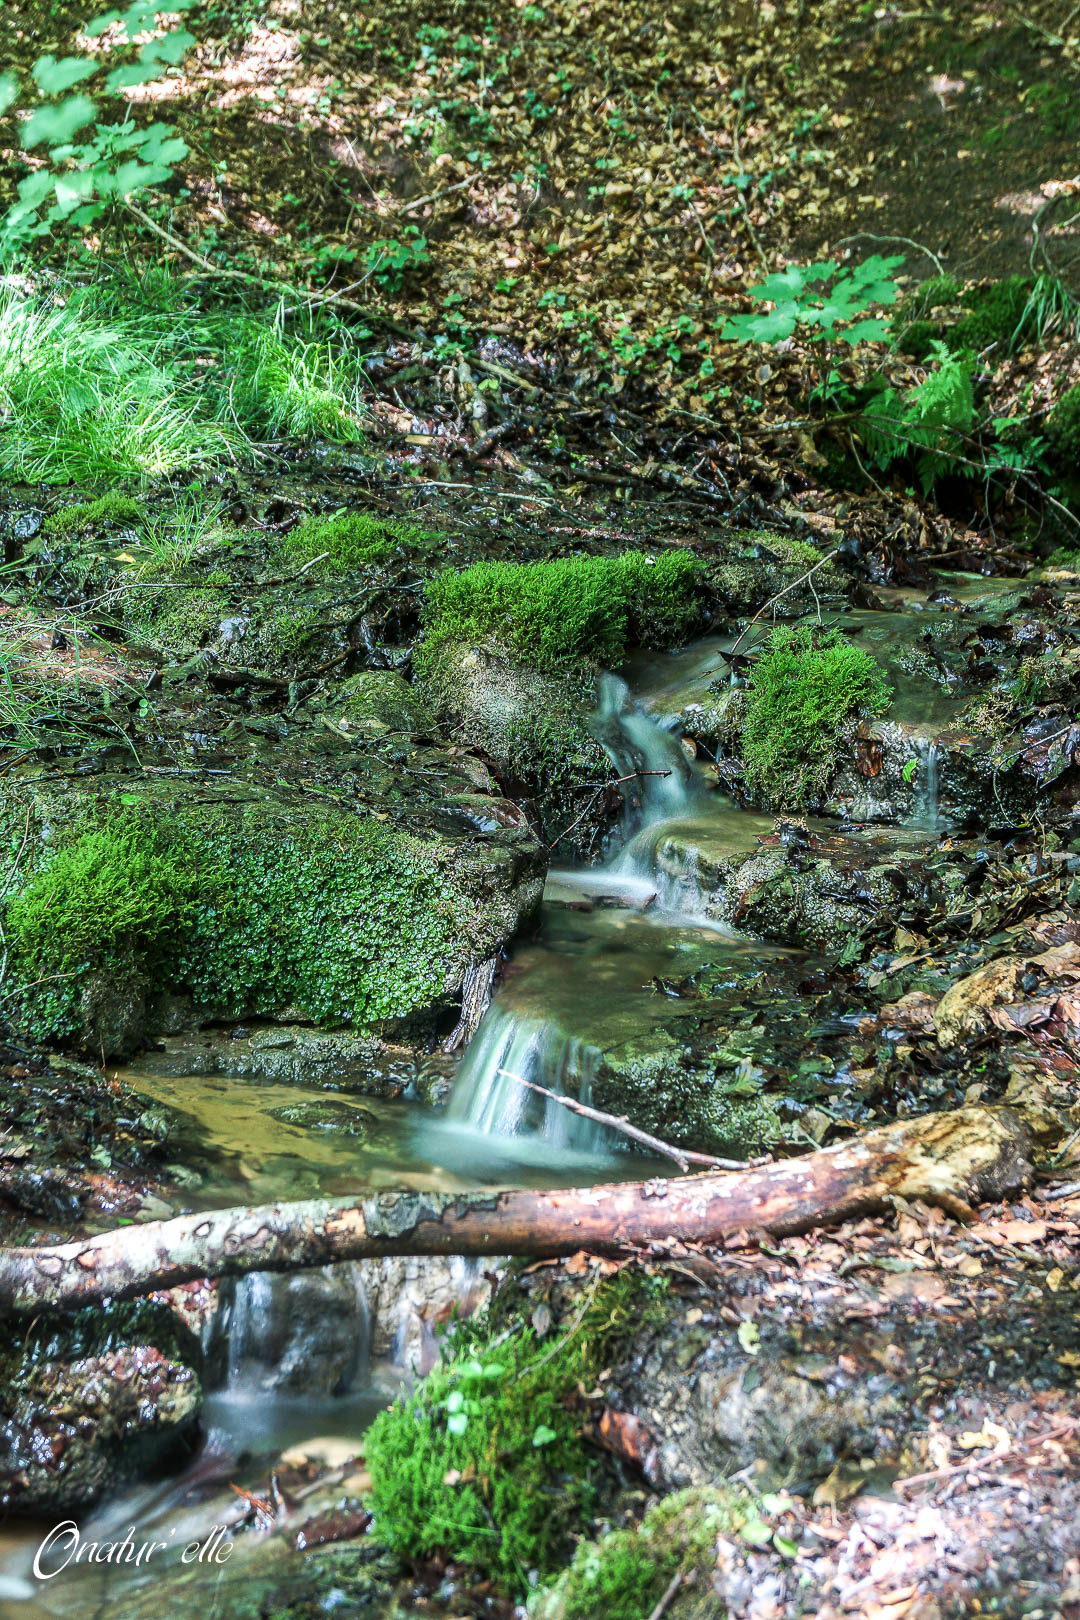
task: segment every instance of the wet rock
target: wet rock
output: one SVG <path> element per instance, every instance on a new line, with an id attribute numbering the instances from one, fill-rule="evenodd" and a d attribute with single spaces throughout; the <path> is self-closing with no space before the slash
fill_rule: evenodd
<path id="1" fill-rule="evenodd" d="M 166 1307 L 144 1302 L 131 1306 L 99 1307 L 66 1321 L 39 1320 L 7 1346 L 0 1379 L 0 1505 L 13 1513 L 60 1514 L 83 1510 L 120 1485 L 158 1467 L 193 1441 L 202 1395 L 200 1376 L 201 1355 L 197 1341 Z"/>
<path id="2" fill-rule="evenodd" d="M 412 734 L 433 734 L 436 728 L 433 714 L 418 692 L 396 671 L 381 669 L 361 670 L 347 680 L 332 700 L 328 711 L 343 727 L 375 728 Z"/>
<path id="3" fill-rule="evenodd" d="M 344 1393 L 368 1367 L 369 1313 L 362 1281 L 354 1265 L 345 1264 L 287 1275 L 259 1272 L 241 1280 L 235 1287 L 217 1329 L 228 1342 L 228 1380 L 231 1386 L 324 1397 Z"/>
<path id="4" fill-rule="evenodd" d="M 622 805 L 618 793 L 603 790 L 615 774 L 603 749 L 590 730 L 591 697 L 581 689 L 520 664 L 500 647 L 447 643 L 426 671 L 421 691 L 446 731 L 482 749 L 494 762 L 507 795 L 530 806 L 546 840 L 550 843 L 567 834 L 559 850 L 563 855 L 592 853 Z"/>

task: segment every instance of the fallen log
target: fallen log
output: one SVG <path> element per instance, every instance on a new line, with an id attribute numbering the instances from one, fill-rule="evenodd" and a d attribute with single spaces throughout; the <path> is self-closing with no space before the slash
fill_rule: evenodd
<path id="1" fill-rule="evenodd" d="M 127 1226 L 64 1245 L 0 1249 L 0 1312 L 30 1312 L 49 1307 L 71 1309 L 108 1298 L 129 1298 L 203 1277 L 237 1276 L 256 1271 L 298 1269 L 365 1257 L 430 1254 L 559 1256 L 583 1249 L 615 1254 L 682 1241 L 715 1242 L 743 1230 L 781 1236 L 879 1211 L 894 1197 L 940 1202 L 950 1209 L 1014 1193 L 1031 1177 L 1033 1140 L 1041 1125 L 1021 1108 L 972 1106 L 889 1124 L 808 1155 L 746 1170 L 561 1190 L 521 1190 L 448 1194 L 408 1191 L 220 1210 Z"/>

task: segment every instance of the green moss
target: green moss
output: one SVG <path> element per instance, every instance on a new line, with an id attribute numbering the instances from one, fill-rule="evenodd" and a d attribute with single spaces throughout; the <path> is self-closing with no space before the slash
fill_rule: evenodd
<path id="1" fill-rule="evenodd" d="M 1076 475 L 1080 470 L 1080 386 L 1076 386 L 1065 393 L 1049 414 L 1047 420 L 1047 436 L 1056 461 L 1061 465 L 1063 471 Z"/>
<path id="2" fill-rule="evenodd" d="M 993 343 L 1008 351 L 1024 339 L 1029 327 L 1029 298 L 1034 284 L 1031 278 L 1016 275 L 964 293 L 962 301 L 971 312 L 959 320 L 945 335 L 950 350 L 972 349 L 979 353 Z"/>
<path id="3" fill-rule="evenodd" d="M 582 1314 L 553 1344 L 540 1343 L 531 1327 L 504 1330 L 498 1309 L 458 1330 L 450 1358 L 438 1365 L 412 1395 L 380 1414 L 365 1438 L 365 1458 L 373 1480 L 372 1496 L 379 1536 L 403 1557 L 420 1558 L 439 1553 L 497 1576 L 510 1590 L 523 1591 L 530 1569 L 551 1572 L 566 1555 L 570 1537 L 595 1505 L 597 1459 L 588 1451 L 582 1432 L 584 1414 L 577 1401 L 580 1387 L 590 1388 L 620 1343 L 656 1309 L 664 1284 L 626 1270 L 598 1286 Z"/>
<path id="4" fill-rule="evenodd" d="M 533 1620 L 648 1620 L 677 1572 L 687 1578 L 687 1593 L 707 1591 L 718 1536 L 735 1536 L 744 1524 L 760 1517 L 748 1493 L 740 1486 L 724 1488 L 692 1487 L 651 1504 L 639 1526 L 611 1531 L 598 1540 L 580 1542 L 570 1565 L 552 1588 L 534 1595 L 528 1606 Z M 684 1611 L 678 1601 L 671 1610 L 673 1618 Z"/>
<path id="5" fill-rule="evenodd" d="M 377 722 L 392 730 L 413 733 L 429 732 L 434 729 L 433 719 L 422 698 L 399 673 L 389 670 L 364 670 L 346 680 L 329 708 L 331 715 L 353 722 Z"/>
<path id="6" fill-rule="evenodd" d="M 113 524 L 137 522 L 143 515 L 143 507 L 136 500 L 117 494 L 106 494 L 92 501 L 80 503 L 57 510 L 45 518 L 42 527 L 44 532 L 57 537 L 66 537 L 81 531 Z"/>
<path id="7" fill-rule="evenodd" d="M 347 573 L 376 562 L 381 562 L 404 548 L 421 546 L 435 538 L 417 526 L 398 520 L 387 519 L 366 509 L 309 517 L 284 537 L 282 548 L 289 558 L 301 566 L 318 558 L 317 572 L 322 576 Z"/>
<path id="8" fill-rule="evenodd" d="M 453 944 L 467 932 L 470 909 L 462 893 L 419 841 L 382 823 L 307 805 L 303 814 L 257 801 L 243 807 L 178 801 L 110 807 L 99 825 L 65 825 L 34 875 L 8 905 L 11 981 L 35 987 L 25 996 L 21 1024 L 39 1039 L 55 1039 L 80 1032 L 80 990 L 98 972 L 120 985 L 152 976 L 156 988 L 189 992 L 197 1004 L 222 1016 L 272 1014 L 287 1006 L 318 1023 L 367 1026 L 402 1017 L 439 998 Z"/>
<path id="9" fill-rule="evenodd" d="M 450 641 L 473 644 L 495 641 L 544 672 L 569 672 L 593 666 L 614 667 L 622 662 L 632 639 L 643 645 L 668 645 L 685 637 L 696 617 L 697 562 L 689 553 L 677 550 L 650 557 L 633 551 L 617 558 L 575 557 L 525 564 L 482 562 L 460 572 L 442 572 L 428 581 L 425 606 L 426 635 L 415 656 L 418 671 L 429 667 L 439 648 Z"/>
<path id="10" fill-rule="evenodd" d="M 920 361 L 926 360 L 931 354 L 934 342 L 941 336 L 941 327 L 939 323 L 925 318 L 912 321 L 898 328 L 895 345 L 898 351 Z"/>
<path id="11" fill-rule="evenodd" d="M 892 694 L 874 658 L 835 631 L 822 632 L 809 625 L 776 627 L 752 672 L 742 736 L 742 754 L 748 783 L 777 807 L 799 806 L 824 789 L 838 759 L 838 733 L 845 722 L 859 714 L 878 714 L 887 707 Z"/>
<path id="12" fill-rule="evenodd" d="M 139 634 L 169 652 L 188 653 L 204 645 L 215 636 L 222 619 L 228 611 L 228 598 L 223 589 L 230 583 L 224 575 L 224 585 L 217 584 L 223 577 L 219 572 L 199 586 L 182 583 L 159 587 L 144 577 L 132 582 L 124 599 L 125 622 Z"/>

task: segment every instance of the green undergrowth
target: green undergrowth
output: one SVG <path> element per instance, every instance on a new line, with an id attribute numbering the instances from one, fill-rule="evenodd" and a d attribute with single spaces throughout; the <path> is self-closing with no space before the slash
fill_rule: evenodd
<path id="1" fill-rule="evenodd" d="M 683 1575 L 690 1611 L 678 1600 L 664 1609 L 676 1620 L 687 1613 L 700 1614 L 696 1604 L 713 1568 L 718 1537 L 736 1537 L 745 1525 L 757 1534 L 760 1519 L 752 1498 L 742 1485 L 723 1487 L 691 1487 L 651 1504 L 637 1526 L 612 1530 L 598 1540 L 581 1540 L 568 1568 L 551 1587 L 532 1596 L 527 1609 L 532 1620 L 650 1620 L 677 1574 Z"/>
<path id="2" fill-rule="evenodd" d="M 438 649 L 448 642 L 480 643 L 494 641 L 546 673 L 581 671 L 590 666 L 618 667 L 632 643 L 659 646 L 675 644 L 689 633 L 697 616 L 698 563 L 687 551 L 670 551 L 653 556 L 630 551 L 619 557 L 572 557 L 532 563 L 480 562 L 462 571 L 438 573 L 427 583 L 425 605 L 425 634 L 414 659 L 419 674 L 431 666 Z"/>
<path id="3" fill-rule="evenodd" d="M 342 574 L 382 561 L 403 550 L 422 547 L 436 539 L 434 535 L 407 521 L 385 518 L 369 511 L 356 510 L 309 517 L 286 535 L 282 543 L 282 550 L 300 565 L 318 560 L 318 571 L 322 574 Z"/>
<path id="4" fill-rule="evenodd" d="M 797 807 L 823 792 L 837 764 L 839 731 L 846 722 L 860 714 L 877 715 L 888 706 L 892 693 L 875 659 L 834 630 L 821 631 L 812 625 L 775 627 L 752 671 L 741 741 L 745 778 L 756 793 L 778 808 Z"/>
<path id="5" fill-rule="evenodd" d="M 943 341 L 950 352 L 980 354 L 992 347 L 996 353 L 1011 354 L 1026 343 L 1042 342 L 1055 332 L 1077 332 L 1077 302 L 1058 279 L 1046 274 L 1035 277 L 1014 276 L 964 289 L 955 278 L 945 275 L 931 278 L 912 291 L 901 306 L 895 323 L 897 348 L 921 361 L 930 355 L 935 341 Z"/>
<path id="6" fill-rule="evenodd" d="M 530 1572 L 551 1573 L 566 1557 L 572 1535 L 580 1530 L 600 1499 L 602 1463 L 583 1437 L 585 1411 L 580 1398 L 632 1334 L 663 1311 L 664 1282 L 629 1269 L 592 1285 L 573 1319 L 542 1340 L 514 1314 L 492 1307 L 483 1318 L 459 1326 L 445 1356 L 414 1392 L 377 1417 L 364 1440 L 378 1535 L 403 1557 L 417 1560 L 440 1553 L 496 1577 L 513 1592 L 526 1590 Z"/>
<path id="7" fill-rule="evenodd" d="M 21 998 L 23 1027 L 40 1040 L 80 1034 L 82 989 L 96 975 L 114 985 L 189 992 L 197 1004 L 223 1016 L 271 1014 L 287 1006 L 315 1022 L 369 1027 L 434 1003 L 441 991 L 451 950 L 467 928 L 468 902 L 416 840 L 378 822 L 306 804 L 302 813 L 256 801 L 244 806 L 186 802 L 120 804 L 96 815 L 67 807 L 52 828 L 55 847 L 8 903 L 4 929 L 10 952 L 9 985 L 33 987 Z"/>
<path id="8" fill-rule="evenodd" d="M 1071 474 L 1074 478 L 1080 476 L 1080 385 L 1069 390 L 1063 395 L 1047 418 L 1047 437 L 1055 460 L 1064 472 Z"/>

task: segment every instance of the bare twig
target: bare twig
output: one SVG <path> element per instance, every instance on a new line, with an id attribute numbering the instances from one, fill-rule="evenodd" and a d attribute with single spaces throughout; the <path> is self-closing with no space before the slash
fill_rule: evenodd
<path id="1" fill-rule="evenodd" d="M 1031 1449 L 1045 1442 L 1057 1440 L 1075 1432 L 1080 1423 L 1079 1419 L 1067 1419 L 1050 1429 L 1028 1439 L 1021 1440 L 986 1457 L 977 1459 L 969 1457 L 959 1463 L 894 1480 L 894 1490 L 947 1478 L 966 1471 L 980 1471 L 1019 1452 Z"/>
<path id="2" fill-rule="evenodd" d="M 678 1592 L 683 1580 L 682 1571 L 677 1571 L 673 1576 L 666 1589 L 649 1615 L 648 1620 L 662 1620 Z"/>
<path id="3" fill-rule="evenodd" d="M 748 622 L 729 651 L 728 656 L 734 654 L 751 628 L 769 608 L 799 586 L 809 580 L 816 571 L 836 556 L 839 548 L 835 548 L 822 557 L 805 573 L 778 592 L 764 604 Z"/>
<path id="4" fill-rule="evenodd" d="M 671 1145 L 631 1124 L 625 1117 L 610 1115 L 564 1095 L 554 1092 L 507 1069 L 499 1069 L 499 1074 L 517 1081 L 531 1090 L 594 1122 L 611 1128 L 657 1153 L 673 1160 L 685 1171 L 691 1162 L 716 1169 L 742 1170 L 750 1166 L 772 1162 L 769 1157 L 746 1161 L 724 1159 Z"/>
<path id="5" fill-rule="evenodd" d="M 858 240 L 866 240 L 883 243 L 896 242 L 910 246 L 930 259 L 940 275 L 944 275 L 944 268 L 940 258 L 924 245 L 905 236 L 893 235 L 882 235 L 866 231 L 860 231 L 838 241 L 833 245 L 839 247 Z"/>
<path id="6" fill-rule="evenodd" d="M 482 176 L 482 171 L 478 171 L 452 185 L 410 201 L 396 212 L 400 215 L 406 214 L 426 204 L 463 189 Z"/>
<path id="7" fill-rule="evenodd" d="M 646 770 L 632 772 L 618 778 L 596 785 L 593 797 L 572 823 L 551 842 L 548 848 L 553 849 L 574 830 L 591 810 L 598 797 L 610 787 L 616 786 L 639 777 L 653 775 L 666 777 L 672 775 L 670 770 Z"/>

